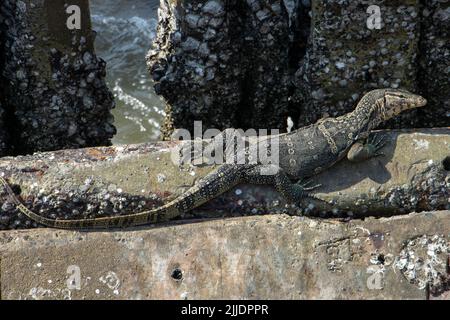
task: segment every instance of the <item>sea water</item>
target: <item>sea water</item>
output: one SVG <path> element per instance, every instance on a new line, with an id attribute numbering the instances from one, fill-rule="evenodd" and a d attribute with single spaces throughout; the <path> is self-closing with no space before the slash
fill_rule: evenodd
<path id="1" fill-rule="evenodd" d="M 157 9 L 159 5 L 159 0 L 90 0 L 92 27 L 97 33 L 95 45 L 97 55 L 107 62 L 107 75 L 106 80 L 108 85 L 115 97 L 116 107 L 113 111 L 117 133 L 113 140 L 113 144 L 128 144 L 146 142 L 159 139 L 160 126 L 164 113 L 164 104 L 161 98 L 155 94 L 151 77 L 148 72 L 146 65 L 145 57 L 156 35 L 157 19 Z"/>

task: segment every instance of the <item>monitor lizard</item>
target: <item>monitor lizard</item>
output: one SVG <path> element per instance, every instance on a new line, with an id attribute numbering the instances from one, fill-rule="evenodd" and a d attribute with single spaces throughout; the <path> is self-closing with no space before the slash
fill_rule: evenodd
<path id="1" fill-rule="evenodd" d="M 44 226 L 65 229 L 113 228 L 136 226 L 168 221 L 205 203 L 241 183 L 260 184 L 268 184 L 274 186 L 279 193 L 289 201 L 296 203 L 306 197 L 315 197 L 311 191 L 318 187 L 304 182 L 304 178 L 309 178 L 329 168 L 345 157 L 352 161 L 361 161 L 384 154 L 379 151 L 385 144 L 382 138 L 369 139 L 369 133 L 383 122 L 392 118 L 404 111 L 426 105 L 427 101 L 422 97 L 404 90 L 392 89 L 378 89 L 369 92 L 360 100 L 354 111 L 336 118 L 324 118 L 313 124 L 278 136 L 279 148 L 279 164 L 250 163 L 244 164 L 222 164 L 204 177 L 182 195 L 170 202 L 156 209 L 127 215 L 74 220 L 52 219 L 36 214 L 25 207 L 16 196 L 5 179 L 0 176 L 0 182 L 18 210 L 34 221 Z M 263 169 L 268 169 L 273 174 L 261 174 Z M 221 135 L 226 138 L 227 129 Z M 297 179 L 301 182 L 292 182 Z"/>

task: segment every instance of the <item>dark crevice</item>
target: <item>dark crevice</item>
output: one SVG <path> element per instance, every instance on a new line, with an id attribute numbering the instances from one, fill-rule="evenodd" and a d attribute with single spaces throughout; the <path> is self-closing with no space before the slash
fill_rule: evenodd
<path id="1" fill-rule="evenodd" d="M 427 98 L 428 93 L 426 89 L 427 89 L 426 69 L 427 68 L 426 63 L 426 37 L 425 33 L 426 27 L 426 19 L 421 14 L 421 20 L 419 30 L 419 37 L 417 55 L 418 67 L 418 71 L 416 75 L 417 83 L 416 82 L 417 88 L 417 93 Z M 419 3 L 420 12 L 423 12 L 424 8 L 426 8 L 426 2 L 429 0 L 420 0 Z M 419 115 L 423 117 L 422 110 L 418 110 Z"/>
<path id="2" fill-rule="evenodd" d="M 239 87 L 241 98 L 237 107 L 238 112 L 235 116 L 234 122 L 237 128 L 247 129 L 250 126 L 253 112 L 252 103 L 252 99 L 254 88 L 252 78 L 252 68 L 246 68 L 246 70 L 242 70 L 244 75 L 240 81 Z M 247 3 L 241 0 L 234 11 L 239 15 L 240 26 L 236 28 L 231 28 L 240 31 L 232 36 L 233 41 L 237 41 L 242 42 L 242 50 L 239 59 L 242 66 L 251 66 L 252 54 L 251 45 L 247 44 L 245 39 L 248 28 L 247 24 L 249 20 L 248 13 L 250 9 Z"/>
<path id="3" fill-rule="evenodd" d="M 298 126 L 298 119 L 300 118 L 301 112 L 302 102 L 295 98 L 296 92 L 300 89 L 296 87 L 295 78 L 295 74 L 304 61 L 306 54 L 310 37 L 312 20 L 310 15 L 311 7 L 306 7 L 300 3 L 297 8 L 296 19 L 291 25 L 292 41 L 289 50 L 289 65 L 291 78 L 292 80 L 289 89 L 289 97 L 291 97 L 288 108 L 290 116 L 294 123 L 296 129 Z"/>
<path id="4" fill-rule="evenodd" d="M 237 109 L 239 111 L 234 122 L 238 128 L 249 129 L 255 122 L 255 116 L 265 113 L 269 116 L 273 114 L 272 107 L 277 101 L 266 101 L 266 106 L 265 110 L 255 109 L 255 95 L 258 83 L 255 79 L 255 69 L 259 66 L 257 62 L 261 53 L 258 49 L 258 40 L 245 41 L 246 36 L 255 36 L 254 32 L 255 27 L 251 24 L 252 18 L 252 12 L 246 3 L 242 3 L 235 11 L 239 13 L 241 22 L 241 32 L 232 38 L 238 41 L 243 41 L 242 50 L 240 56 L 241 65 L 246 66 L 246 70 L 243 70 L 244 75 L 240 82 L 240 86 L 241 100 Z M 291 23 L 288 37 L 289 41 L 289 45 L 287 49 L 287 67 L 289 71 L 290 78 L 293 79 L 296 71 L 298 70 L 306 53 L 311 27 L 310 8 L 299 4 L 294 15 L 295 19 Z M 300 115 L 301 107 L 296 99 L 290 99 L 285 113 L 291 117 L 293 121 L 297 121 Z M 288 97 L 292 97 L 298 89 L 295 85 L 293 80 L 287 88 Z M 279 124 L 279 128 L 284 129 L 286 126 L 285 122 Z M 288 19 L 288 12 L 285 10 L 285 18 Z M 279 68 L 286 68 L 280 65 Z"/>
<path id="5" fill-rule="evenodd" d="M 6 151 L 8 156 L 16 156 L 21 154 L 19 136 L 20 124 L 15 114 L 15 110 L 14 106 L 10 104 L 7 97 L 12 95 L 11 88 L 3 73 L 8 59 L 7 54 L 6 45 L 8 41 L 12 41 L 8 37 L 11 29 L 15 29 L 13 16 L 8 12 L 3 12 L 3 7 L 0 7 L 0 16 L 4 17 L 9 16 L 8 19 L 9 23 L 7 25 L 5 17 L 2 24 L 0 22 L 0 43 L 1 47 L 0 54 L 0 104 L 4 111 L 1 121 L 5 132 L 6 132 L 6 137 L 5 137 L 8 148 Z M 11 12 L 15 12 L 15 6 L 11 9 L 10 7 Z M 16 6 L 13 2 L 11 5 Z"/>
<path id="6" fill-rule="evenodd" d="M 444 169 L 444 170 L 449 171 L 450 171 L 450 156 L 447 156 L 442 162 Z"/>
<path id="7" fill-rule="evenodd" d="M 5 57 L 6 41 L 6 25 L 3 18 L 2 6 L 0 6 L 0 15 L 1 19 L 0 24 L 0 109 L 1 107 L 0 113 L 1 117 L 0 122 L 2 132 L 5 136 L 0 136 L 0 144 L 6 144 L 6 146 L 2 147 L 0 151 L 0 156 L 9 155 L 10 153 L 11 145 L 10 138 L 8 134 L 11 128 L 11 112 L 9 112 L 9 108 L 6 107 L 5 90 L 6 84 L 6 80 L 4 79 L 3 72 L 4 69 L 6 56 Z"/>
<path id="8" fill-rule="evenodd" d="M 251 123 L 252 115 L 252 95 L 248 93 L 255 91 L 254 90 L 254 86 L 252 85 L 253 81 L 252 82 L 251 72 L 247 71 L 244 77 L 241 81 L 240 87 L 241 95 L 241 99 L 238 108 L 239 112 L 236 116 L 235 124 L 237 128 L 247 129 L 249 125 L 249 120 Z"/>
<path id="9" fill-rule="evenodd" d="M 309 15 L 310 8 L 307 8 L 299 4 L 296 14 L 297 19 L 292 22 L 291 30 L 292 36 L 291 38 L 292 40 L 289 51 L 289 60 L 290 68 L 295 72 L 299 66 L 299 62 L 305 57 L 311 26 L 311 18 Z"/>
<path id="10" fill-rule="evenodd" d="M 11 189 L 14 193 L 16 196 L 20 196 L 22 194 L 22 190 L 20 185 L 16 184 L 12 184 L 11 186 L 10 184 Z"/>

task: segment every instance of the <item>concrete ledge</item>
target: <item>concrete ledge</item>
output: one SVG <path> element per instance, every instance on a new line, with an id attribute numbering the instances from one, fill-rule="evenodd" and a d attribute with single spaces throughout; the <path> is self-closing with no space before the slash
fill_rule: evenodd
<path id="1" fill-rule="evenodd" d="M 323 185 L 316 193 L 323 201 L 306 200 L 298 206 L 287 204 L 271 186 L 239 186 L 191 213 L 187 212 L 184 218 L 195 217 L 223 217 L 247 215 L 286 213 L 294 215 L 314 214 L 330 217 L 358 217 L 392 215 L 423 211 L 450 210 L 450 173 L 447 162 L 450 162 L 450 128 L 379 132 L 386 135 L 388 143 L 383 150 L 387 156 L 356 164 L 343 161 L 320 175 L 313 177 L 314 181 Z M 0 172 L 9 182 L 27 207 L 45 216 L 64 219 L 106 216 L 137 212 L 156 207 L 178 196 L 211 170 L 211 167 L 177 166 L 170 160 L 171 153 L 177 142 L 159 142 L 147 144 L 70 150 L 35 154 L 31 156 L 0 159 Z M 0 189 L 0 229 L 28 228 L 37 226 L 18 212 L 4 192 Z"/>
<path id="2" fill-rule="evenodd" d="M 277 215 L 220 220 L 158 228 L 111 232 L 76 232 L 45 229 L 0 232 L 1 299 L 258 299 L 420 299 L 449 297 L 445 291 L 450 280 L 447 271 L 447 260 L 450 253 L 450 211 L 430 213 L 412 214 L 399 217 L 343 222 Z"/>

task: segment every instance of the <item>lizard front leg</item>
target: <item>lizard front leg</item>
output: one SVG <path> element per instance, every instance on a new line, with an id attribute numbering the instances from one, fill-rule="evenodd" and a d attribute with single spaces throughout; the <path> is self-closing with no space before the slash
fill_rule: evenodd
<path id="1" fill-rule="evenodd" d="M 305 182 L 302 181 L 294 184 L 282 168 L 274 165 L 258 165 L 246 171 L 243 175 L 243 180 L 248 183 L 253 184 L 262 184 L 273 185 L 276 189 L 284 198 L 293 203 L 299 203 L 304 198 L 317 198 L 310 192 L 321 185 L 309 186 L 311 181 Z"/>
<path id="2" fill-rule="evenodd" d="M 352 146 L 348 152 L 347 155 L 348 160 L 352 162 L 359 162 L 367 160 L 371 158 L 381 156 L 385 154 L 379 151 L 386 145 L 385 136 L 380 137 L 376 135 L 371 135 L 365 143 L 359 141 L 352 145 Z"/>

